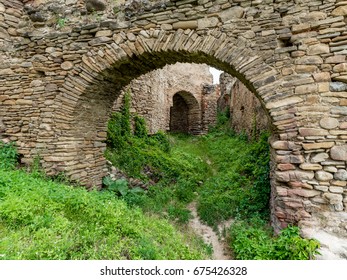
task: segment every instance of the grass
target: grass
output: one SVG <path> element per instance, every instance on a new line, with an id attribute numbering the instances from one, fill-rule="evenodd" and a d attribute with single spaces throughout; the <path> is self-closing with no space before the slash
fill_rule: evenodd
<path id="1" fill-rule="evenodd" d="M 121 143 L 121 146 L 111 145 L 106 152 L 106 156 L 115 166 L 119 167 L 130 177 L 136 177 L 146 181 L 154 180 L 156 184 L 150 188 L 147 194 L 139 196 L 123 197 L 128 204 L 139 206 L 144 212 L 155 213 L 178 224 L 186 224 L 190 218 L 190 214 L 186 205 L 196 199 L 198 213 L 201 219 L 207 224 L 215 228 L 220 223 L 231 218 L 236 220 L 226 234 L 237 259 L 312 259 L 319 245 L 315 240 L 307 240 L 300 238 L 298 227 L 290 227 L 282 232 L 279 237 L 274 237 L 269 225 L 269 205 L 270 191 L 268 134 L 262 133 L 257 140 L 249 141 L 245 135 L 237 135 L 228 128 L 228 117 L 224 114 L 219 114 L 217 126 L 211 129 L 207 135 L 198 137 L 180 134 L 171 134 L 167 135 L 160 133 L 149 137 L 144 129 L 145 123 L 135 119 L 135 132 L 131 131 L 128 119 L 131 116 L 127 113 L 122 115 L 118 115 L 116 125 L 109 125 L 109 134 L 118 140 L 111 143 Z M 127 114 L 126 120 L 122 118 Z"/>
<path id="2" fill-rule="evenodd" d="M 106 152 L 107 157 L 130 177 L 135 177 L 147 182 L 156 182 L 146 192 L 130 188 L 127 181 L 122 180 L 112 182 L 108 177 L 103 180 L 107 187 L 102 191 L 88 191 L 81 187 L 74 187 L 54 181 L 45 176 L 38 166 L 34 166 L 31 173 L 15 169 L 17 154 L 14 144 L 0 144 L 0 259 L 206 259 L 211 253 L 211 248 L 188 230 L 186 224 L 192 216 L 186 206 L 196 199 L 198 206 L 198 214 L 205 223 L 215 227 L 222 221 L 232 218 L 237 221 L 226 232 L 230 246 L 237 259 L 312 259 L 317 252 L 318 241 L 301 239 L 298 227 L 288 227 L 276 238 L 268 227 L 270 186 L 269 181 L 269 154 L 266 133 L 256 141 L 248 141 L 244 135 L 236 135 L 227 128 L 225 119 L 207 135 L 198 137 L 177 134 L 169 136 L 161 132 L 151 136 L 147 135 L 145 124 L 141 118 L 135 119 L 135 131 L 131 131 L 129 111 L 114 115 L 109 124 L 109 147 Z"/>
<path id="3" fill-rule="evenodd" d="M 115 197 L 113 193 L 108 191 L 88 191 L 81 187 L 73 187 L 55 182 L 46 178 L 40 173 L 27 173 L 21 170 L 16 170 L 9 168 L 0 168 L 0 259 L 30 259 L 61 259 L 66 260 L 95 259 L 204 259 L 208 257 L 209 248 L 200 239 L 191 234 L 181 232 L 165 220 L 153 214 L 144 214 L 140 208 L 129 207 L 126 202 Z M 0 148 L 0 155 L 5 158 L 4 154 L 13 155 L 7 151 L 14 148 Z"/>

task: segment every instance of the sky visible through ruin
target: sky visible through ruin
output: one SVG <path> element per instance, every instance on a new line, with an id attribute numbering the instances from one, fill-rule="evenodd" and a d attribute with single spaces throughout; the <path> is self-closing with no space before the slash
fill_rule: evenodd
<path id="1" fill-rule="evenodd" d="M 220 74 L 223 72 L 219 70 L 212 67 L 209 67 L 209 70 L 213 76 L 213 84 L 219 84 L 219 80 Z"/>

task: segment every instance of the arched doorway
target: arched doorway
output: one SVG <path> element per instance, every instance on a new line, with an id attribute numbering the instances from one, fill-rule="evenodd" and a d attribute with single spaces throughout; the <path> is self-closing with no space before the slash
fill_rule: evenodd
<path id="1" fill-rule="evenodd" d="M 199 104 L 193 95 L 187 92 L 182 91 L 175 94 L 172 99 L 173 104 L 170 108 L 170 132 L 179 132 L 186 133 L 197 134 L 201 133 L 201 112 Z"/>

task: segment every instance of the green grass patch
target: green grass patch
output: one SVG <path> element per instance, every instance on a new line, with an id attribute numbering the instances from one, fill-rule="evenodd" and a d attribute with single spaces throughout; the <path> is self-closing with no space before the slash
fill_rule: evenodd
<path id="1" fill-rule="evenodd" d="M 112 192 L 106 191 L 101 192 L 95 191 L 89 192 L 82 188 L 71 187 L 41 178 L 36 177 L 19 170 L 11 171 L 0 169 L 0 259 L 7 259 L 202 259 L 206 258 L 206 247 L 201 240 L 181 233 L 166 221 L 153 215 L 144 215 L 140 208 L 130 209 L 125 202 L 116 198 Z"/>

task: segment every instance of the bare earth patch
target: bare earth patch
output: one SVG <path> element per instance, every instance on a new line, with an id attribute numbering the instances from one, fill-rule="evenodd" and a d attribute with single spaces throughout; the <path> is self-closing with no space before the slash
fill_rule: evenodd
<path id="1" fill-rule="evenodd" d="M 189 226 L 192 230 L 203 238 L 204 242 L 211 245 L 213 249 L 213 253 L 212 258 L 214 260 L 228 260 L 233 259 L 230 250 L 224 237 L 218 235 L 213 229 L 213 228 L 201 222 L 197 213 L 196 206 L 196 202 L 193 202 L 188 205 L 188 209 L 191 211 L 193 218 L 189 222 Z M 231 220 L 218 226 L 219 232 L 223 232 L 223 228 L 228 228 L 232 222 Z"/>

